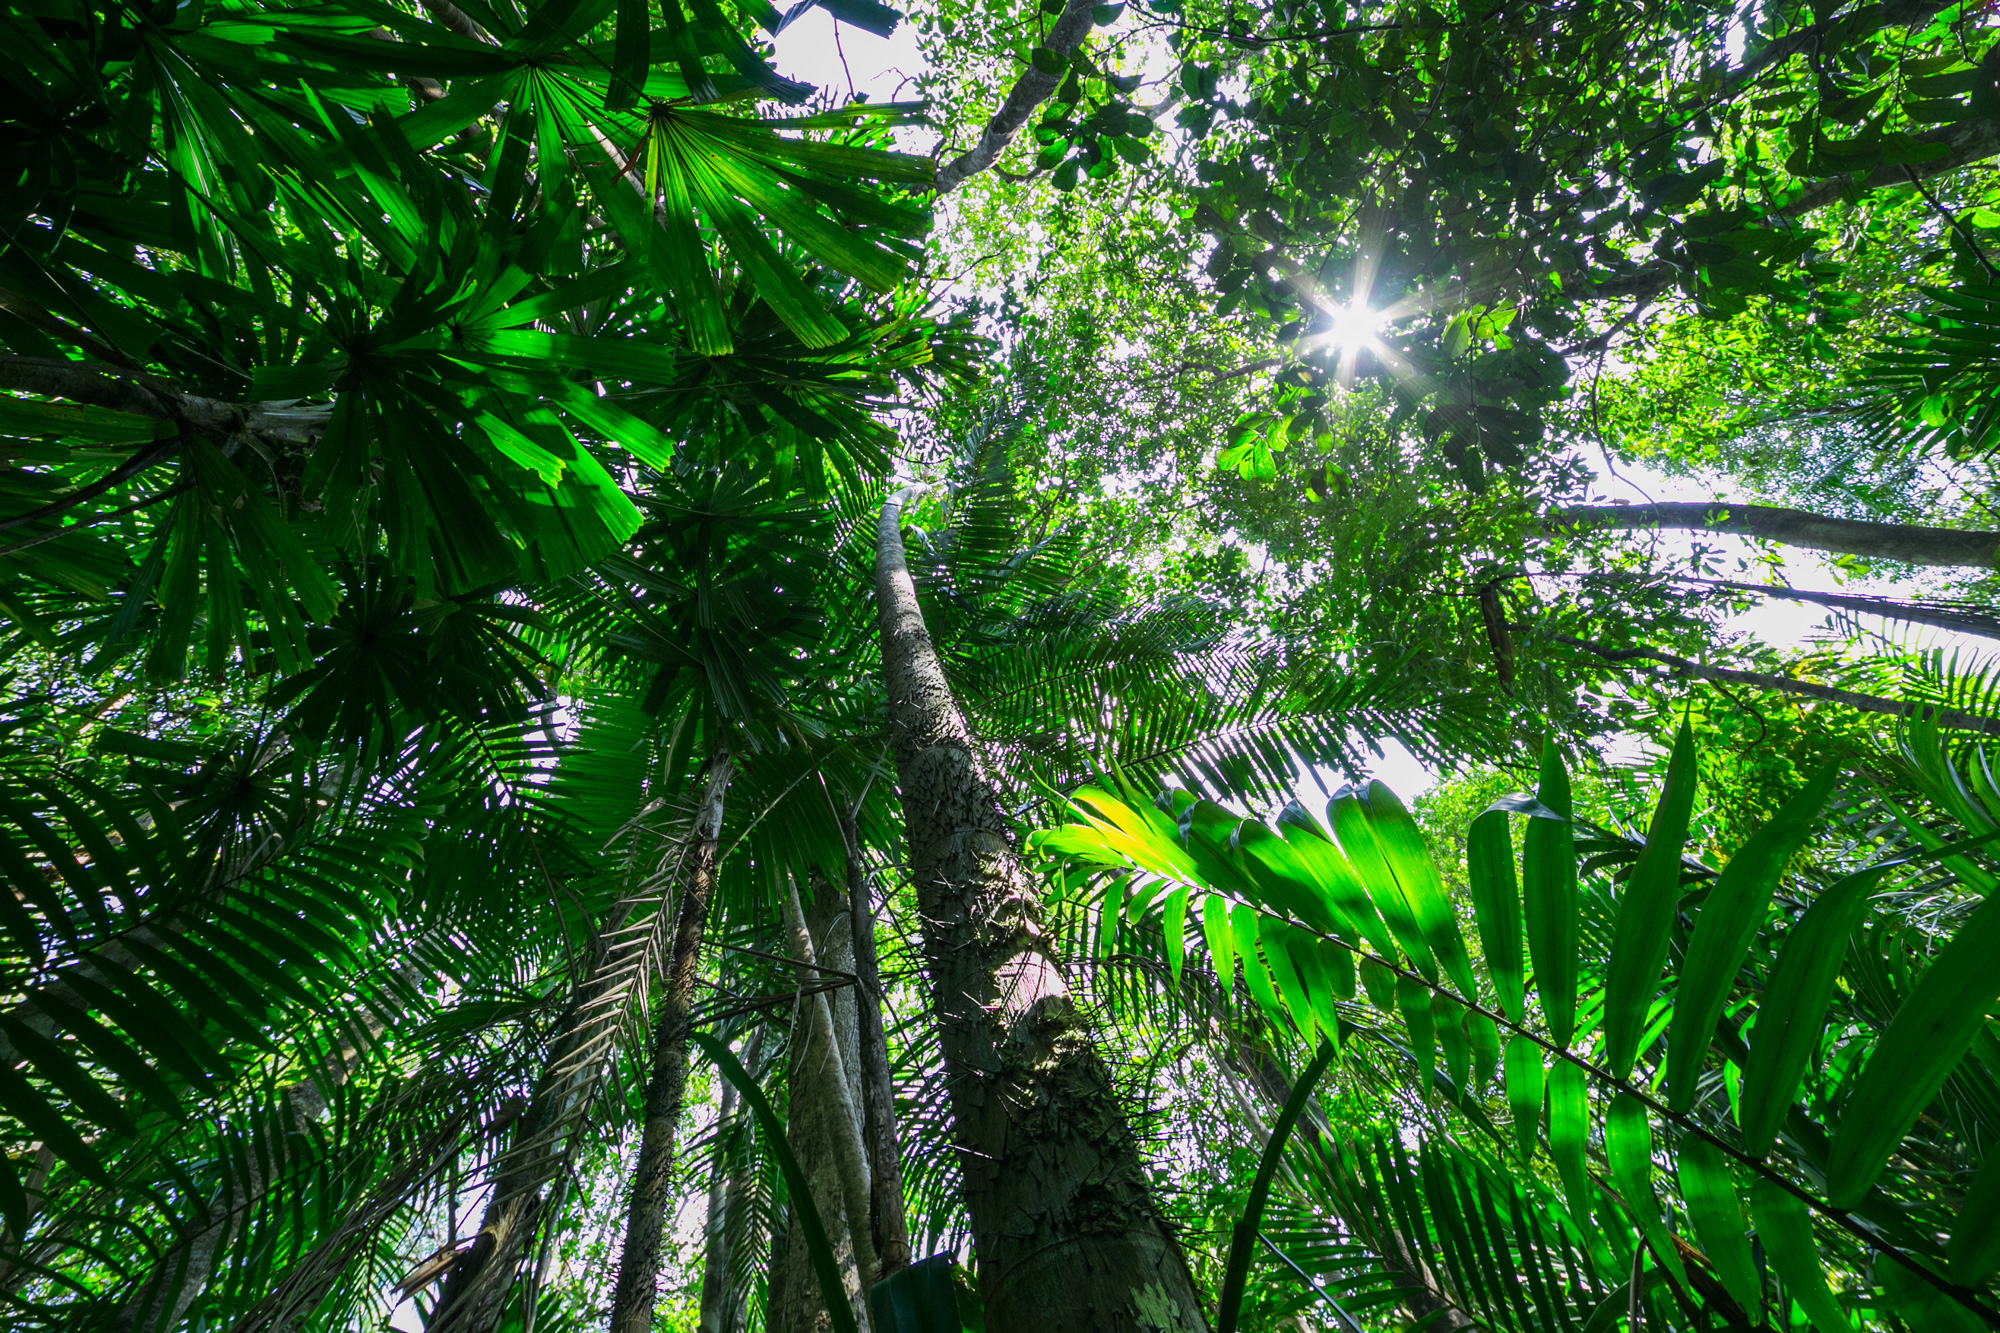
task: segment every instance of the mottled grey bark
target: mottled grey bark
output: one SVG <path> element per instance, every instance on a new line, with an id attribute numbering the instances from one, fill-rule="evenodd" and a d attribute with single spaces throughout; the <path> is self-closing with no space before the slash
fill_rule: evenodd
<path id="1" fill-rule="evenodd" d="M 1843 519 L 1785 507 L 1715 501 L 1622 505 L 1573 505 L 1556 508 L 1547 515 L 1552 523 L 1568 526 L 1631 529 L 1672 528 L 1754 537 L 1807 549 L 1928 566 L 1992 568 L 2000 551 L 2000 532 L 1943 528 Z"/>
<path id="2" fill-rule="evenodd" d="M 799 899 L 795 882 L 788 882 L 787 907 L 800 986 L 812 992 L 803 997 L 806 1021 L 824 1049 L 829 1076 L 821 1081 L 828 1107 L 827 1129 L 838 1172 L 844 1208 L 854 1232 L 851 1241 L 863 1290 L 879 1279 L 879 1267 L 873 1247 L 870 1219 L 870 1192 L 860 1104 L 858 1041 L 841 1039 L 854 1031 L 852 1023 L 836 1027 L 831 999 L 821 987 L 820 954 Z M 832 894 L 815 894 L 816 901 L 832 898 Z"/>
<path id="3" fill-rule="evenodd" d="M 906 564 L 899 522 L 907 490 L 887 500 L 878 523 L 876 586 L 892 739 L 953 1123 L 989 1329 L 996 1333 L 1125 1333 L 1204 1329 L 1206 1320 L 1180 1248 L 1150 1195 L 1137 1143 L 1039 916 L 1037 895 L 1019 860 L 1012 828 L 930 640 Z"/>
<path id="4" fill-rule="evenodd" d="M 715 882 L 725 795 L 732 769 L 732 757 L 726 750 L 718 753 L 710 768 L 707 790 L 696 816 L 695 843 L 677 915 L 674 940 L 654 1032 L 652 1056 L 640 1150 L 634 1170 L 624 1241 L 609 1323 L 611 1333 L 650 1333 L 653 1326 L 677 1132 L 685 1100 L 688 1037 L 699 954 Z"/>
<path id="5" fill-rule="evenodd" d="M 874 933 L 874 918 L 857 828 L 850 813 L 841 812 L 840 823 L 846 862 L 847 895 L 856 975 L 860 978 L 854 997 L 858 1021 L 865 1139 L 869 1154 L 873 1235 L 883 1278 L 907 1266 L 912 1259 L 902 1187 L 899 1133 L 894 1102 L 894 1085 L 882 1016 L 883 989 Z"/>
<path id="6" fill-rule="evenodd" d="M 858 1066 L 858 1039 L 853 986 L 831 991 L 830 1017 L 835 1042 L 830 1049 L 818 1022 L 808 1021 L 813 996 L 802 996 L 794 1018 L 788 1089 L 786 1139 L 805 1176 L 858 1322 L 866 1320 L 865 1296 L 852 1242 L 855 1229 L 850 1222 L 834 1141 L 842 1100 L 851 1103 L 860 1091 L 851 1081 L 842 1090 L 834 1082 Z M 767 1312 L 767 1333 L 829 1333 L 831 1324 L 795 1211 L 788 1210 L 787 1222 L 776 1239 Z M 806 920 L 823 967 L 845 971 L 853 964 L 841 903 L 832 895 L 822 895 L 805 905 Z"/>

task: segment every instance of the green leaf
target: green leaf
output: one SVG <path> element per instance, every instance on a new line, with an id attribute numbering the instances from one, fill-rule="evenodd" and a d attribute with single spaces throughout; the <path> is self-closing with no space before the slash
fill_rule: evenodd
<path id="1" fill-rule="evenodd" d="M 726 1045 L 704 1032 L 689 1032 L 689 1040 L 714 1062 L 719 1072 L 740 1093 L 758 1121 L 764 1145 L 776 1159 L 787 1186 L 788 1203 L 800 1226 L 819 1286 L 824 1307 L 836 1333 L 856 1333 L 856 1321 L 808 1181 L 786 1142 L 785 1124 L 772 1109 L 761 1088 Z"/>
<path id="2" fill-rule="evenodd" d="M 1395 972 L 1372 956 L 1363 956 L 1358 964 L 1362 983 L 1371 1003 L 1385 1012 L 1397 1012 L 1396 993 L 1397 977 Z"/>
<path id="3" fill-rule="evenodd" d="M 1603 1025 L 1606 1042 L 1606 1064 L 1613 1077 L 1622 1081 L 1630 1074 L 1670 945 L 1680 893 L 1681 862 L 1699 775 L 1691 729 L 1684 720 L 1675 740 L 1664 787 L 1649 827 L 1646 843 L 1622 896 L 1606 975 Z"/>
<path id="4" fill-rule="evenodd" d="M 1544 1098 L 1544 1071 L 1541 1047 L 1528 1036 L 1517 1034 L 1508 1040 L 1505 1057 L 1505 1075 L 1506 1095 L 1512 1116 L 1517 1147 L 1524 1160 L 1532 1160 L 1536 1148 Z"/>
<path id="5" fill-rule="evenodd" d="M 1172 988 L 1178 991 L 1184 963 L 1186 914 L 1191 892 L 1190 886 L 1183 885 L 1174 891 L 1167 900 L 1163 924 Z"/>
<path id="6" fill-rule="evenodd" d="M 1422 1073 L 1421 1086 L 1428 1089 L 1434 1081 L 1437 1055 L 1436 1021 L 1433 1010 L 1431 990 L 1419 980 L 1405 976 L 1397 976 L 1395 984 L 1396 1004 L 1404 1019 L 1409 1036 L 1411 1051 Z"/>
<path id="7" fill-rule="evenodd" d="M 1556 1046 L 1567 1048 L 1574 1034 L 1577 975 L 1577 927 L 1576 868 L 1570 819 L 1573 814 L 1568 776 L 1560 750 L 1550 741 L 1544 748 L 1537 799 L 1556 817 L 1532 817 L 1524 832 L 1523 870 L 1524 912 L 1530 958 L 1535 972 L 1536 994 Z"/>
<path id="8" fill-rule="evenodd" d="M 1202 915 L 1204 931 L 1218 981 L 1225 1000 L 1229 997 L 1233 988 L 1235 967 L 1233 934 L 1228 919 L 1229 904 L 1220 895 L 1208 894 L 1202 901 Z"/>
<path id="9" fill-rule="evenodd" d="M 2000 899 L 1988 898 L 1963 924 L 1955 937 L 1932 961 L 1867 1060 L 1843 1107 L 1828 1159 L 1828 1198 L 1836 1207 L 1852 1208 L 1861 1202 L 1906 1133 L 1935 1096 L 1983 1026 L 1987 1009 L 2000 993 L 2000 969 L 1993 962 L 2000 954 Z"/>
<path id="10" fill-rule="evenodd" d="M 1574 1216 L 1583 1220 L 1591 1215 L 1586 1159 L 1588 1128 L 1587 1077 L 1583 1070 L 1566 1060 L 1557 1059 L 1550 1070 L 1548 1077 L 1548 1137 L 1551 1154 L 1554 1159 Z"/>
<path id="11" fill-rule="evenodd" d="M 1331 1041 L 1323 1039 L 1312 1062 L 1299 1078 L 1278 1117 L 1262 1153 L 1241 1218 L 1235 1224 L 1218 1306 L 1215 1333 L 1234 1333 L 1238 1323 L 1250 1262 L 1260 1231 L 1270 1189 L 1284 1149 L 1317 1084 L 1337 1049 Z"/>
<path id="12" fill-rule="evenodd" d="M 1792 1300 L 1804 1311 L 1817 1333 L 1853 1333 L 1852 1325 L 1827 1288 L 1805 1203 L 1773 1180 L 1760 1176 L 1752 1185 L 1752 1213 L 1758 1236 L 1767 1258 Z"/>
<path id="13" fill-rule="evenodd" d="M 1687 1277 L 1673 1241 L 1662 1220 L 1658 1200 L 1652 1186 L 1652 1155 L 1653 1141 L 1649 1109 L 1636 1095 L 1623 1091 L 1614 1098 L 1606 1119 L 1604 1131 L 1605 1154 L 1611 1177 L 1625 1203 L 1627 1211 L 1646 1236 L 1656 1262 L 1670 1270 L 1683 1285 Z"/>
<path id="14" fill-rule="evenodd" d="M 1485 1014 L 1467 1012 L 1466 1028 L 1472 1051 L 1474 1091 L 1482 1091 L 1490 1086 L 1499 1069 L 1501 1057 L 1501 1046 L 1498 1028 L 1493 1019 Z"/>
<path id="15" fill-rule="evenodd" d="M 1469 886 L 1486 963 L 1504 1014 L 1516 1024 L 1525 1020 L 1525 984 L 1521 900 L 1516 881 L 1513 849 L 1507 811 L 1492 807 L 1473 821 L 1468 832 L 1467 863 Z"/>
<path id="16" fill-rule="evenodd" d="M 1868 909 L 1869 895 L 1890 867 L 1875 866 L 1846 877 L 1827 888 L 1786 936 L 1758 1009 L 1738 1097 L 1738 1114 L 1746 1151 L 1761 1158 L 1771 1150 L 1811 1058 L 1817 1050 L 1833 991 L 1851 936 Z"/>
<path id="17" fill-rule="evenodd" d="M 1766 915 L 1778 880 L 1811 831 L 1839 773 L 1838 765 L 1828 764 L 1739 850 L 1718 877 L 1698 915 L 1675 995 L 1675 1013 L 1668 1035 L 1667 1080 L 1670 1107 L 1679 1113 L 1693 1103 L 1701 1067 L 1749 946 Z"/>
<path id="18" fill-rule="evenodd" d="M 1439 992 L 1432 996 L 1432 1009 L 1436 1034 L 1444 1055 L 1446 1074 L 1460 1095 L 1468 1094 L 1471 1068 L 1471 1044 L 1465 1029 L 1467 1013 L 1463 1005 L 1447 993 Z"/>
<path id="19" fill-rule="evenodd" d="M 1230 912 L 1231 933 L 1234 937 L 1236 954 L 1241 958 L 1244 977 L 1253 998 L 1271 1023 L 1282 1027 L 1285 1021 L 1285 1012 L 1277 997 L 1270 974 L 1259 954 L 1260 914 L 1248 904 L 1238 904 Z"/>
<path id="20" fill-rule="evenodd" d="M 1034 69 L 1049 77 L 1059 77 L 1068 69 L 1068 62 L 1062 55 L 1046 47 L 1038 46 L 1031 51 L 1030 60 Z"/>
<path id="21" fill-rule="evenodd" d="M 1935 1280 L 1925 1277 L 1899 1259 L 1885 1255 L 1876 1259 L 1874 1272 L 1885 1292 L 1890 1306 L 1909 1329 L 1930 1333 L 1985 1333 L 1990 1324 L 1937 1286 Z"/>
<path id="22" fill-rule="evenodd" d="M 1972 1181 L 1956 1218 L 1947 1252 L 1948 1272 L 1952 1281 L 1971 1288 L 1983 1282 L 2000 1268 L 2000 1153 L 1989 1149 L 1984 1162 Z"/>
<path id="23" fill-rule="evenodd" d="M 1259 939 L 1265 961 L 1275 981 L 1277 994 L 1292 1017 L 1292 1021 L 1308 1044 L 1312 1042 L 1316 1020 L 1310 997 L 1290 957 L 1288 939 L 1295 929 L 1284 922 L 1270 917 L 1260 917 L 1259 922 Z"/>
<path id="24" fill-rule="evenodd" d="M 1696 1133 L 1682 1137 L 1676 1159 L 1681 1196 L 1697 1240 L 1724 1287 L 1753 1324 L 1762 1322 L 1762 1285 L 1747 1236 L 1735 1183 L 1726 1156 L 1712 1143 Z"/>
<path id="25" fill-rule="evenodd" d="M 1439 961 L 1464 1000 L 1476 1001 L 1478 995 L 1468 951 L 1446 891 L 1414 818 L 1387 785 L 1375 780 L 1368 786 L 1367 809 L 1377 843 L 1431 954 Z"/>
<path id="26" fill-rule="evenodd" d="M 1433 981 L 1440 973 L 1410 899 L 1390 867 L 1363 794 L 1350 787 L 1335 796 L 1328 805 L 1328 819 L 1344 853 L 1401 950 L 1413 966 Z M 1397 953 L 1385 954 L 1385 961 L 1397 962 Z"/>

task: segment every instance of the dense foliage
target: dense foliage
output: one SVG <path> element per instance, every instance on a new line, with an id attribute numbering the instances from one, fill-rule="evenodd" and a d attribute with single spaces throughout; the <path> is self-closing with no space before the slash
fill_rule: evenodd
<path id="1" fill-rule="evenodd" d="M 1141 4 L 674 0 L 32 0 L 0 28 L 0 1301 L 20 1329 L 795 1330 L 1673 1329 L 1956 1330 L 2000 1325 L 2000 974 L 1993 970 L 2000 797 L 1983 744 L 2000 735 L 1992 465 L 2000 408 L 2000 28 L 1984 7 L 1941 4 L 1141 0 Z M 927 66 L 911 100 L 846 99 L 791 77 L 784 35 L 818 21 L 854 47 L 913 29 Z M 1419 800 L 1375 780 L 1401 754 Z"/>

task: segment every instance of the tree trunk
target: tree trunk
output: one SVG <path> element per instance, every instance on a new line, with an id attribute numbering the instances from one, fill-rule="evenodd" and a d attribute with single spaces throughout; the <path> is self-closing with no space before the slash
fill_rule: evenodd
<path id="1" fill-rule="evenodd" d="M 1555 525 L 1624 529 L 1673 528 L 1755 537 L 1802 548 L 1928 566 L 1992 568 L 2000 554 L 2000 532 L 1928 527 L 1835 518 L 1789 508 L 1717 501 L 1710 503 L 1667 503 L 1632 505 L 1573 505 L 1552 509 L 1547 517 Z"/>
<path id="2" fill-rule="evenodd" d="M 725 795 L 732 770 L 732 755 L 720 750 L 710 768 L 707 790 L 696 815 L 695 844 L 675 924 L 675 936 L 659 1015 L 656 1022 L 640 1152 L 634 1173 L 625 1235 L 610 1317 L 610 1333 L 650 1333 L 653 1326 L 676 1135 L 685 1100 L 687 1042 L 700 947 L 714 886 Z"/>
<path id="3" fill-rule="evenodd" d="M 1135 1138 L 1041 922 L 1036 894 L 1018 859 L 1012 830 L 926 630 L 905 558 L 898 520 L 908 489 L 887 500 L 878 523 L 876 586 L 891 729 L 953 1120 L 987 1318 L 992 1333 L 1137 1333 L 1141 1330 L 1196 1331 L 1207 1325 L 1180 1247 L 1151 1198 Z"/>
<path id="4" fill-rule="evenodd" d="M 841 1168 L 834 1147 L 836 1135 L 852 1133 L 851 1123 L 840 1123 L 860 1095 L 851 1073 L 859 1064 L 854 988 L 848 985 L 826 996 L 803 994 L 794 1015 L 786 1136 L 820 1215 L 859 1327 L 867 1328 L 866 1297 L 852 1242 L 858 1226 L 865 1229 L 866 1217 L 850 1222 Z M 766 1325 L 767 1333 L 828 1333 L 832 1323 L 793 1208 L 775 1243 Z M 839 921 L 841 902 L 829 893 L 805 905 L 806 924 L 813 938 L 825 944 L 816 953 L 823 967 L 844 971 L 851 966 L 845 929 Z M 811 1015 L 815 1000 L 828 998 L 832 1037 Z M 824 975 L 816 972 L 801 977 L 802 987 L 821 987 Z"/>
<path id="5" fill-rule="evenodd" d="M 731 1233 L 742 1231 L 742 1181 L 734 1169 L 729 1144 L 739 1119 L 738 1094 L 734 1084 L 724 1080 L 716 1133 L 715 1164 L 710 1186 L 704 1248 L 698 1327 L 700 1333 L 740 1333 L 743 1321 L 736 1314 L 744 1299 L 732 1280 L 732 1261 L 737 1237 Z M 753 1079 L 758 1077 L 766 1028 L 760 1024 L 744 1051 L 743 1064 Z"/>
<path id="6" fill-rule="evenodd" d="M 873 1236 L 884 1279 L 909 1264 L 912 1258 L 903 1196 L 899 1138 L 894 1102 L 894 1088 L 882 1015 L 883 992 L 874 931 L 874 917 L 861 850 L 858 829 L 850 812 L 842 812 L 839 822 L 845 852 L 848 906 L 854 953 L 854 971 L 860 980 L 854 994 L 858 1020 L 864 1112 L 864 1135 L 869 1151 Z"/>
<path id="7" fill-rule="evenodd" d="M 863 1292 L 879 1279 L 879 1268 L 872 1241 L 870 1215 L 870 1189 L 862 1131 L 858 1071 L 858 1038 L 852 1022 L 836 1027 L 832 1002 L 820 984 L 824 979 L 812 930 L 808 927 L 795 884 L 788 879 L 788 911 L 800 985 L 815 988 L 804 1000 L 807 1021 L 824 1053 L 829 1075 L 824 1084 L 829 1093 L 829 1139 L 838 1171 L 843 1206 L 853 1232 L 851 1240 Z M 814 893 L 816 905 L 825 910 L 833 895 Z"/>

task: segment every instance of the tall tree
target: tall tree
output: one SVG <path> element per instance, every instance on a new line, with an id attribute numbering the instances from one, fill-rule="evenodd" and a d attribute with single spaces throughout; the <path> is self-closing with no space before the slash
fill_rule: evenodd
<path id="1" fill-rule="evenodd" d="M 988 1321 L 1002 1333 L 1017 1329 L 1203 1329 L 1207 1326 L 1185 1259 L 1151 1196 L 1136 1141 L 1040 919 L 1040 910 L 978 743 L 963 716 L 930 638 L 904 553 L 900 517 L 913 489 L 905 488 L 885 500 L 877 525 L 875 585 L 892 743 L 930 974 L 928 981 L 950 1086 L 954 1137 L 982 1273 Z"/>

